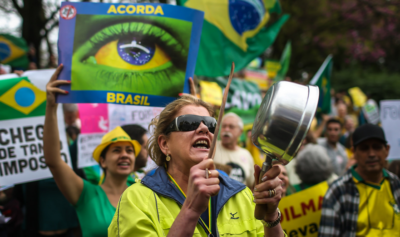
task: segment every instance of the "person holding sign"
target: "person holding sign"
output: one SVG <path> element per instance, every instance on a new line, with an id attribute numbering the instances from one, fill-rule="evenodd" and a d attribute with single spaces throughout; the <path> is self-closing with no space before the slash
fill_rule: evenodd
<path id="1" fill-rule="evenodd" d="M 280 173 L 279 167 L 275 166 L 265 174 L 263 183 L 256 183 L 254 194 L 244 184 L 219 174 L 212 159 L 207 159 L 217 122 L 213 117 L 214 113 L 212 107 L 203 101 L 192 96 L 185 95 L 169 104 L 165 108 L 158 117 L 151 122 L 153 134 L 149 140 L 148 150 L 150 157 L 160 166 L 155 172 L 144 177 L 141 181 L 134 184 L 124 192 L 118 204 L 116 213 L 108 230 L 108 236 L 152 236 L 225 236 L 229 235 L 242 236 L 285 236 L 280 224 L 280 213 L 277 208 L 282 195 L 281 180 L 277 177 Z M 264 218 L 261 222 L 254 218 L 255 204 L 265 204 L 263 210 Z M 260 168 L 255 166 L 255 177 L 259 176 Z"/>
<path id="2" fill-rule="evenodd" d="M 56 80 L 57 76 L 62 68 L 61 64 L 55 72 L 47 85 L 47 104 L 43 139 L 45 160 L 49 168 L 58 187 L 65 197 L 76 209 L 81 226 L 83 237 L 97 236 L 107 236 L 107 228 L 111 221 L 120 197 L 127 187 L 127 180 L 129 175 L 133 172 L 135 160 L 141 149 L 140 143 L 132 139 L 120 126 L 103 136 L 101 144 L 97 146 L 93 153 L 93 157 L 100 165 L 106 174 L 104 183 L 100 186 L 92 184 L 78 176 L 60 157 L 60 142 L 57 124 L 57 118 L 56 114 L 57 106 L 55 102 L 56 93 L 65 94 L 64 90 L 57 88 L 57 86 L 70 83 L 64 80 Z"/>
<path id="3" fill-rule="evenodd" d="M 357 128 L 353 134 L 352 139 L 353 143 L 354 159 L 358 162 L 341 177 L 332 184 L 328 190 L 323 200 L 319 233 L 319 237 L 344 236 L 398 236 L 400 232 L 400 180 L 396 175 L 384 169 L 389 151 L 390 147 L 387 143 L 384 132 L 379 126 L 371 124 L 366 124 Z"/>

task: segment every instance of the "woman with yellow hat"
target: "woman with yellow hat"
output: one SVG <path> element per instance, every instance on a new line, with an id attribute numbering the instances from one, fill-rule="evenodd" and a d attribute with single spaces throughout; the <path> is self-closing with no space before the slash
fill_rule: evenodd
<path id="1" fill-rule="evenodd" d="M 46 163 L 49 167 L 55 181 L 60 190 L 68 201 L 75 207 L 81 226 L 83 237 L 96 236 L 107 236 L 107 229 L 115 212 L 120 197 L 127 187 L 127 182 L 128 176 L 132 173 L 134 168 L 135 158 L 139 153 L 141 148 L 140 143 L 132 139 L 121 127 L 117 127 L 108 133 L 103 137 L 100 145 L 96 147 L 93 153 L 93 158 L 98 162 L 106 174 L 104 183 L 101 186 L 92 184 L 76 175 L 72 169 L 61 159 L 60 152 L 60 142 L 57 121 L 57 105 L 55 101 L 55 93 L 66 94 L 68 93 L 56 86 L 70 83 L 69 81 L 61 80 L 56 80 L 58 74 L 62 68 L 61 64 L 55 72 L 46 87 L 47 93 L 47 104 L 43 139 L 44 145 L 44 154 Z"/>

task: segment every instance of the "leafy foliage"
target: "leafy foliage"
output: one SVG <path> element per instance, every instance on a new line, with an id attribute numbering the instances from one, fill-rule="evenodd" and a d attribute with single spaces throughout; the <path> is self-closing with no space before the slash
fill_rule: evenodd
<path id="1" fill-rule="evenodd" d="M 299 0 L 281 0 L 282 7 L 284 13 L 288 13 L 292 16 L 282 29 L 276 41 L 273 56 L 278 58 L 288 40 L 292 41 L 292 57 L 289 75 L 295 78 L 305 71 L 311 74 L 315 73 L 328 54 L 334 54 L 334 69 L 341 70 L 355 63 L 377 69 L 383 67 L 389 72 L 400 72 L 400 39 L 400 17 L 398 13 L 400 9 L 400 0 L 321 0 L 317 1 Z"/>

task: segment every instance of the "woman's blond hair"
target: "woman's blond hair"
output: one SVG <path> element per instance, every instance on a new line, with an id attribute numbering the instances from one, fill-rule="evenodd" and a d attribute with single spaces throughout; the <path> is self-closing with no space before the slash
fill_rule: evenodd
<path id="1" fill-rule="evenodd" d="M 152 120 L 148 127 L 149 131 L 153 133 L 148 142 L 148 150 L 150 158 L 159 166 L 163 166 L 166 161 L 166 156 L 161 150 L 158 143 L 158 137 L 161 135 L 165 135 L 168 137 L 164 132 L 168 125 L 173 121 L 180 110 L 185 106 L 192 105 L 206 108 L 210 114 L 210 116 L 214 116 L 214 112 L 213 107 L 209 104 L 193 96 L 189 95 L 183 95 L 183 96 L 167 105 L 161 113 Z"/>

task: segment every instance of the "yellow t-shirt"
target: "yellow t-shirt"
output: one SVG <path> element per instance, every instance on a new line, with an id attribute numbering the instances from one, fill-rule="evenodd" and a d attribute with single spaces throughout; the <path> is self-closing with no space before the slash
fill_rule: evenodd
<path id="1" fill-rule="evenodd" d="M 381 236 L 398 236 L 400 232 L 400 212 L 392 193 L 389 180 L 387 179 L 388 175 L 384 169 L 383 173 L 384 177 L 380 184 L 365 182 L 356 171 L 352 168 L 353 179 L 358 189 L 360 198 L 358 215 L 356 236 L 372 236 L 376 237 Z"/>

